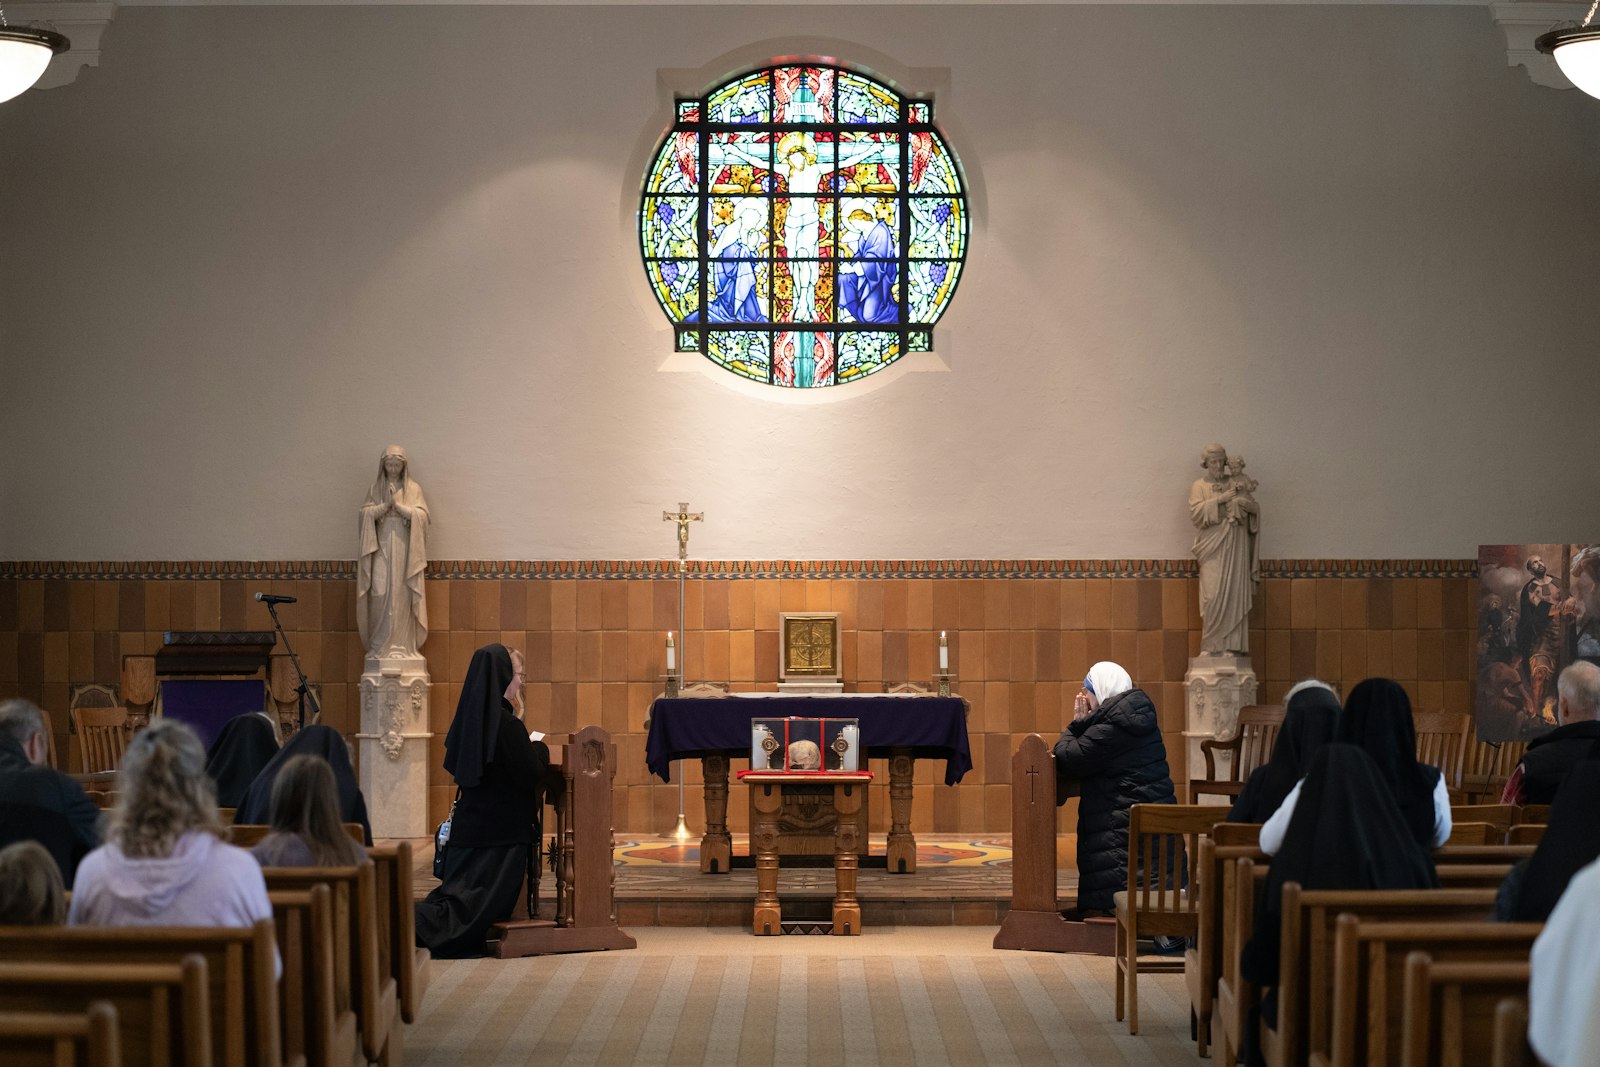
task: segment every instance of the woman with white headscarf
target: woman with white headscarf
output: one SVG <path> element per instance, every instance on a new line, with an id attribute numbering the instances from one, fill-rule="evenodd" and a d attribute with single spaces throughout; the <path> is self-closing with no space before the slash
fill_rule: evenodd
<path id="1" fill-rule="evenodd" d="M 1114 894 L 1127 886 L 1129 808 L 1136 803 L 1176 803 L 1155 707 L 1147 694 L 1134 686 L 1128 672 L 1117 664 L 1105 660 L 1092 666 L 1076 699 L 1073 719 L 1054 748 L 1059 783 L 1080 793 L 1076 858 L 1079 874 L 1077 914 L 1112 914 Z"/>
<path id="2" fill-rule="evenodd" d="M 410 477 L 406 454 L 401 446 L 390 446 L 383 452 L 375 481 L 360 509 L 360 550 L 357 577 L 357 626 L 370 659 L 417 657 L 427 634 L 424 578 L 429 510 L 420 486 Z"/>

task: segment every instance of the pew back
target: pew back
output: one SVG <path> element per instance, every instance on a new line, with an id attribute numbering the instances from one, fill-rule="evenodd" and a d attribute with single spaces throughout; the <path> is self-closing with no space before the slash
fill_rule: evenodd
<path id="1" fill-rule="evenodd" d="M 82 1012 L 0 1012 L 0 1049 L 5 1049 L 7 1067 L 119 1067 L 121 1058 L 117 1011 L 108 1001 L 92 1001 Z"/>
<path id="2" fill-rule="evenodd" d="M 0 960 L 43 963 L 64 960 L 76 963 L 169 963 L 192 954 L 205 960 L 211 1011 L 211 1045 L 216 1062 L 227 1067 L 278 1067 L 282 1063 L 275 930 L 272 920 L 262 919 L 250 928 L 190 927 L 132 927 L 46 926 L 0 927 Z"/>
<path id="3" fill-rule="evenodd" d="M 1528 961 L 1436 962 L 1428 952 L 1411 952 L 1405 966 L 1402 1067 L 1488 1067 L 1492 1061 L 1495 1013 L 1502 998 L 1527 998 L 1530 973 Z"/>
<path id="4" fill-rule="evenodd" d="M 100 1000 L 110 1003 L 117 1011 L 123 1063 L 129 1067 L 209 1067 L 213 1063 L 206 968 L 203 958 L 192 954 L 173 964 L 92 964 L 7 962 L 0 965 L 0 1012 L 43 1012 L 86 1011 L 89 1004 Z"/>
<path id="5" fill-rule="evenodd" d="M 349 963 L 335 937 L 333 889 L 321 883 L 301 891 L 274 890 L 269 892 L 283 965 L 281 991 L 284 1048 L 288 1057 L 303 1056 L 309 1063 L 346 1067 L 366 1061 L 360 1047 L 357 1019 L 348 999 L 340 1005 L 335 970 Z"/>

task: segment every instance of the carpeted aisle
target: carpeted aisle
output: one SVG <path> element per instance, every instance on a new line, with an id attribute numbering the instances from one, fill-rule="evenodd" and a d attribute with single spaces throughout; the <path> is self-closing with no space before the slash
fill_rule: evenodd
<path id="1" fill-rule="evenodd" d="M 413 1065 L 634 1064 L 974 1064 L 978 1063 L 1195 1064 L 1187 1001 L 1181 974 L 1141 976 L 1141 1034 L 1134 1036 L 1112 1018 L 1114 964 L 1110 959 L 993 951 L 993 927 L 872 929 L 859 938 L 806 937 L 756 938 L 738 929 L 635 929 L 641 947 L 631 952 L 504 961 L 437 961 L 420 1019 L 406 1031 L 406 1057 Z"/>

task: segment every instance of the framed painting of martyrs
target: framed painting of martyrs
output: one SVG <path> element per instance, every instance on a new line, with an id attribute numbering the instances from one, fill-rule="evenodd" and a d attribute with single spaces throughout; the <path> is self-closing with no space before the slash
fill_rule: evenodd
<path id="1" fill-rule="evenodd" d="M 779 683 L 838 683 L 840 671 L 840 646 L 839 613 L 782 613 L 780 617 L 780 650 Z"/>

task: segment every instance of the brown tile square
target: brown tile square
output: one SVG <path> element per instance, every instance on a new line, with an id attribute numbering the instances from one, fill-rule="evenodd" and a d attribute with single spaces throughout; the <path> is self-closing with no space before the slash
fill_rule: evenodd
<path id="1" fill-rule="evenodd" d="M 1062 598 L 1061 593 L 1061 580 L 1042 578 L 1026 581 L 1031 611 L 1027 624 L 1030 629 L 1055 631 L 1060 628 Z"/>
<path id="2" fill-rule="evenodd" d="M 906 590 L 906 628 L 912 630 L 923 630 L 933 628 L 933 595 L 934 579 L 909 579 L 904 582 Z"/>
<path id="3" fill-rule="evenodd" d="M 827 610 L 827 605 L 814 609 L 808 608 L 807 583 L 805 579 L 778 579 L 779 605 L 782 612 L 797 612 L 811 610 Z"/>
<path id="4" fill-rule="evenodd" d="M 1438 629 L 1443 626 L 1442 598 L 1445 579 L 1420 579 L 1415 582 L 1417 611 L 1416 618 L 1416 626 L 1419 630 Z"/>
<path id="5" fill-rule="evenodd" d="M 779 643 L 777 631 L 773 629 L 764 629 L 755 631 L 755 673 L 754 680 L 758 682 L 775 682 L 778 676 L 779 656 Z M 845 647 L 847 651 L 858 648 L 854 643 L 847 643 Z M 857 663 L 850 663 L 849 668 L 857 668 Z M 852 671 L 846 677 L 859 676 Z"/>
<path id="6" fill-rule="evenodd" d="M 1061 610 L 1060 625 L 1063 630 L 1083 630 L 1088 626 L 1087 583 L 1085 579 L 1063 579 L 1060 584 Z M 1096 625 L 1103 624 L 1097 621 Z"/>
<path id="7" fill-rule="evenodd" d="M 629 606 L 627 580 L 599 580 L 601 603 L 601 627 L 608 631 L 624 631 L 628 628 Z"/>
<path id="8" fill-rule="evenodd" d="M 1039 579 L 1025 578 L 1004 579 L 1009 603 L 1007 615 L 1011 620 L 1011 629 L 1026 630 L 1034 628 L 1033 618 L 1035 609 L 1034 600 L 1034 586 Z"/>
<path id="9" fill-rule="evenodd" d="M 426 618 L 429 632 L 446 632 L 451 629 L 450 618 L 453 581 L 438 579 L 426 579 L 424 585 L 424 595 L 426 603 Z M 350 582 L 346 600 L 349 619 L 346 627 L 335 627 L 325 618 L 324 629 L 356 628 L 354 583 Z"/>
<path id="10" fill-rule="evenodd" d="M 938 644 L 937 634 L 923 630 L 908 633 L 908 680 L 924 682 L 932 679 L 936 671 Z"/>
<path id="11" fill-rule="evenodd" d="M 0 631 L 0 685 L 8 685 L 17 681 L 18 666 L 17 659 L 19 635 L 14 631 Z M 73 634 L 72 639 L 87 637 L 90 646 L 89 665 L 92 672 L 92 635 Z M 69 667 L 71 653 L 69 640 Z"/>
<path id="12" fill-rule="evenodd" d="M 779 624 L 780 606 L 781 602 L 779 581 L 771 579 L 753 580 L 754 592 L 754 609 L 757 628 L 769 628 L 776 629 Z"/>
<path id="13" fill-rule="evenodd" d="M 93 585 L 95 597 L 95 631 L 114 631 L 119 629 L 119 581 L 95 581 Z M 22 612 L 22 629 L 42 629 L 43 615 L 43 584 L 28 581 L 20 586 L 19 606 Z"/>
<path id="14" fill-rule="evenodd" d="M 984 634 L 984 657 L 981 676 L 987 680 L 1010 681 L 1010 648 L 1012 636 L 1008 630 L 990 630 Z"/>
<path id="15" fill-rule="evenodd" d="M 1008 579 L 996 578 L 981 579 L 983 592 L 983 616 L 985 629 L 991 632 L 1014 629 L 1017 623 L 1012 616 L 1012 606 Z"/>
<path id="16" fill-rule="evenodd" d="M 1384 630 L 1373 630 L 1366 633 L 1367 649 L 1367 674 L 1372 677 L 1391 677 L 1393 673 L 1393 666 L 1391 632 Z M 1347 640 L 1351 639 L 1355 635 L 1348 635 Z"/>
<path id="17" fill-rule="evenodd" d="M 577 581 L 577 599 L 576 604 L 577 628 L 581 631 L 592 631 L 601 629 L 603 625 L 602 604 L 604 581 L 599 579 Z"/>
<path id="18" fill-rule="evenodd" d="M 665 633 L 681 630 L 679 615 L 678 588 L 676 582 L 667 580 L 651 581 L 652 593 L 652 628 L 664 637 Z"/>
<path id="19" fill-rule="evenodd" d="M 1418 679 L 1418 633 L 1415 629 L 1391 630 L 1392 667 L 1394 679 L 1403 683 L 1413 682 Z"/>
<path id="20" fill-rule="evenodd" d="M 1165 678 L 1165 663 L 1163 635 L 1159 630 L 1135 631 L 1136 648 L 1134 673 L 1135 677 L 1144 679 L 1147 684 L 1154 683 Z"/>
<path id="21" fill-rule="evenodd" d="M 832 595 L 832 580 L 819 578 L 806 578 L 801 583 L 803 598 L 797 610 L 825 612 L 834 610 Z M 782 588 L 780 588 L 780 597 L 782 597 Z"/>
<path id="22" fill-rule="evenodd" d="M 909 626 L 909 582 L 904 579 L 888 579 L 883 582 L 883 608 L 882 623 L 885 631 L 896 630 L 905 631 Z"/>
<path id="23" fill-rule="evenodd" d="M 1061 644 L 1061 634 L 1056 628 L 1050 628 L 1033 631 L 1035 675 L 1040 681 L 1054 681 L 1062 679 Z"/>
<path id="24" fill-rule="evenodd" d="M 1337 630 L 1318 630 L 1317 635 L 1316 677 L 1326 680 L 1338 680 L 1342 669 L 1342 633 Z"/>
<path id="25" fill-rule="evenodd" d="M 1317 646 L 1317 631 L 1305 629 L 1290 630 L 1290 679 L 1295 682 L 1317 676 L 1318 661 Z"/>
<path id="26" fill-rule="evenodd" d="M 736 579 L 728 582 L 728 624 L 730 629 L 753 631 L 757 625 L 757 619 L 755 611 L 755 583 L 746 579 Z"/>
<path id="27" fill-rule="evenodd" d="M 1418 629 L 1417 634 L 1417 651 L 1418 669 L 1417 678 L 1421 681 L 1441 681 L 1445 678 L 1444 667 L 1444 632 L 1436 629 Z"/>
<path id="28" fill-rule="evenodd" d="M 1134 630 L 1138 625 L 1140 609 L 1138 583 L 1136 579 L 1112 579 L 1108 582 L 1110 590 L 1110 628 L 1118 630 Z"/>
<path id="29" fill-rule="evenodd" d="M 602 676 L 601 649 L 601 633 L 596 630 L 579 631 L 575 636 L 576 640 L 575 649 L 577 658 L 575 679 L 579 681 L 599 681 Z"/>
<path id="30" fill-rule="evenodd" d="M 1061 671 L 1063 682 L 1080 683 L 1092 661 L 1088 658 L 1087 635 L 1083 630 L 1064 631 L 1059 635 Z"/>
<path id="31" fill-rule="evenodd" d="M 929 627 L 934 630 L 954 631 L 960 627 L 960 594 L 959 581 L 952 579 L 936 579 L 929 582 L 932 592 L 932 606 Z"/>
<path id="32" fill-rule="evenodd" d="M 829 590 L 830 610 L 839 612 L 842 625 L 849 625 L 849 621 L 855 618 L 859 582 L 855 579 L 830 579 L 827 583 Z"/>
<path id="33" fill-rule="evenodd" d="M 1138 658 L 1138 645 L 1137 632 L 1130 630 L 1113 630 L 1110 635 L 1111 640 L 1109 659 L 1126 666 L 1132 664 L 1136 666 Z M 1135 675 L 1135 684 L 1140 684 L 1148 679 L 1142 679 Z"/>
<path id="34" fill-rule="evenodd" d="M 756 643 L 754 630 L 734 630 L 729 632 L 729 676 L 730 680 L 755 682 L 756 678 L 755 657 Z"/>
<path id="35" fill-rule="evenodd" d="M 1161 676 L 1169 680 L 1182 678 L 1188 669 L 1188 641 L 1186 632 L 1166 630 L 1161 633 L 1162 647 Z M 1284 651 L 1287 652 L 1287 641 L 1283 641 Z"/>
<path id="36" fill-rule="evenodd" d="M 728 593 L 728 583 L 720 580 L 708 580 L 701 583 L 702 591 L 702 625 L 706 630 L 728 630 L 730 617 Z"/>
<path id="37" fill-rule="evenodd" d="M 601 649 L 602 681 L 619 683 L 627 681 L 629 677 L 628 660 L 628 633 L 623 630 L 612 631 L 608 630 L 601 633 Z"/>
<path id="38" fill-rule="evenodd" d="M 1265 603 L 1265 628 L 1286 629 L 1292 624 L 1292 600 L 1291 583 L 1289 579 L 1269 578 L 1261 582 L 1259 599 Z"/>
<path id="39" fill-rule="evenodd" d="M 880 631 L 885 628 L 886 610 L 886 583 L 882 580 L 862 580 L 857 584 L 855 617 L 858 631 Z"/>
<path id="40" fill-rule="evenodd" d="M 1473 665 L 1476 652 L 1474 632 L 1468 630 L 1446 630 L 1442 632 L 1443 648 L 1443 679 L 1447 682 L 1456 680 L 1467 681 L 1472 679 L 1474 669 Z"/>
<path id="41" fill-rule="evenodd" d="M 1037 662 L 1036 658 L 1038 635 L 1036 631 L 1026 630 L 1018 630 L 1008 634 L 1007 643 L 1010 649 L 1010 662 L 1008 670 L 1008 677 L 1015 681 L 1031 682 L 1037 679 Z"/>
<path id="42" fill-rule="evenodd" d="M 1369 626 L 1369 602 L 1370 582 L 1366 579 L 1357 578 L 1344 580 L 1340 584 L 1342 603 L 1342 615 L 1341 624 L 1343 628 L 1363 630 Z"/>
<path id="43" fill-rule="evenodd" d="M 504 579 L 495 583 L 498 587 L 500 602 L 498 617 L 500 628 L 507 630 L 527 630 L 527 596 L 524 586 L 528 583 L 517 579 Z"/>
<path id="44" fill-rule="evenodd" d="M 1441 625 L 1448 629 L 1461 629 L 1470 627 L 1475 624 L 1472 607 L 1476 584 L 1475 580 L 1462 578 L 1441 579 Z"/>
<path id="45" fill-rule="evenodd" d="M 909 637 L 905 631 L 885 631 L 883 635 L 883 679 L 890 682 L 911 680 L 910 670 Z"/>
<path id="46" fill-rule="evenodd" d="M 1265 632 L 1265 647 L 1266 655 L 1265 678 L 1273 680 L 1290 680 L 1293 676 L 1291 653 L 1291 631 L 1284 629 L 1270 629 Z"/>
<path id="47" fill-rule="evenodd" d="M 1415 629 L 1418 625 L 1417 579 L 1402 578 L 1391 580 L 1391 624 L 1394 629 Z"/>
<path id="48" fill-rule="evenodd" d="M 950 658 L 950 668 L 953 674 L 975 681 L 984 678 L 984 665 L 986 661 L 986 634 L 981 631 L 964 631 L 959 633 L 951 631 L 948 635 Z"/>
<path id="49" fill-rule="evenodd" d="M 1114 660 L 1115 656 L 1112 645 L 1112 632 L 1104 629 L 1093 629 L 1085 632 L 1085 653 L 1081 669 L 1086 674 L 1089 667 L 1097 662 L 1105 660 Z"/>
<path id="50" fill-rule="evenodd" d="M 550 713 L 551 729 L 546 732 L 567 733 L 575 731 L 578 727 L 577 716 L 579 683 L 569 682 L 556 682 L 551 684 L 551 706 Z"/>
<path id="51" fill-rule="evenodd" d="M 38 686 L 44 681 L 44 668 L 43 633 L 37 630 L 21 632 L 17 634 L 17 682 L 23 686 Z"/>
<path id="52" fill-rule="evenodd" d="M 985 585 L 981 579 L 957 579 L 956 583 L 959 597 L 959 625 L 962 630 L 981 630 L 985 628 Z"/>
<path id="53" fill-rule="evenodd" d="M 550 630 L 552 626 L 552 594 L 553 582 L 541 579 L 530 579 L 516 584 L 523 589 L 525 598 L 524 628 L 531 630 Z"/>
<path id="54" fill-rule="evenodd" d="M 43 626 L 44 604 L 44 583 L 39 581 L 21 581 L 16 584 L 17 608 L 17 620 L 15 629 L 26 631 L 40 631 Z M 97 587 L 102 584 L 110 585 L 112 589 L 108 612 L 108 617 L 113 624 L 115 620 L 115 583 L 96 583 Z"/>
<path id="55" fill-rule="evenodd" d="M 562 579 L 549 582 L 549 628 L 553 631 L 569 630 L 574 631 L 578 628 L 578 584 L 576 580 Z M 536 627 L 539 621 L 534 602 L 530 600 L 529 609 L 529 627 Z"/>
<path id="56" fill-rule="evenodd" d="M 449 630 L 454 631 L 470 631 L 475 629 L 475 590 L 479 583 L 471 580 L 452 580 L 449 584 L 450 593 L 449 614 Z"/>
<path id="57" fill-rule="evenodd" d="M 67 583 L 69 594 L 69 629 L 75 631 L 93 631 L 95 627 L 95 583 L 91 581 L 72 581 Z M 191 586 L 188 582 L 166 583 L 174 587 L 180 585 Z M 15 629 L 15 601 L 13 601 L 13 624 L 10 628 Z M 5 629 L 4 620 L 0 618 L 0 629 Z M 192 605 L 192 592 L 190 601 Z"/>
<path id="58" fill-rule="evenodd" d="M 1364 632 L 1354 631 L 1346 631 L 1342 634 L 1341 651 L 1342 660 L 1339 679 L 1342 683 L 1342 691 L 1346 691 L 1357 682 L 1369 676 L 1368 643 Z"/>
<path id="59" fill-rule="evenodd" d="M 67 683 L 70 678 L 68 666 L 68 634 L 64 631 L 52 631 L 44 633 L 42 643 L 42 680 L 47 683 Z"/>
<path id="60" fill-rule="evenodd" d="M 95 637 L 94 670 L 93 681 L 105 684 L 115 684 L 120 677 L 121 657 L 122 653 L 119 635 L 114 632 L 96 632 Z M 24 650 L 19 645 L 19 667 Z"/>
<path id="61" fill-rule="evenodd" d="M 0 632 L 15 632 L 18 628 L 19 617 L 18 612 L 18 582 L 14 579 L 0 578 Z"/>
<path id="62" fill-rule="evenodd" d="M 1163 624 L 1163 592 L 1161 579 L 1136 579 L 1135 583 L 1138 601 L 1137 628 L 1141 630 L 1153 631 L 1161 629 Z"/>
<path id="63" fill-rule="evenodd" d="M 1083 628 L 1090 630 L 1109 630 L 1112 623 L 1112 610 L 1110 606 L 1110 577 L 1086 577 L 1083 581 Z"/>
<path id="64" fill-rule="evenodd" d="M 579 682 L 576 687 L 576 716 L 577 730 L 589 725 L 603 725 L 602 696 L 604 686 L 600 683 L 586 682 Z"/>
<path id="65" fill-rule="evenodd" d="M 502 582 L 494 579 L 482 579 L 468 582 L 455 582 L 456 586 L 470 586 L 473 611 L 472 628 L 479 631 L 496 631 L 504 628 L 501 617 L 502 595 Z"/>
<path id="66" fill-rule="evenodd" d="M 1300 630 L 1314 629 L 1317 625 L 1317 579 L 1298 578 L 1290 580 L 1290 624 L 1293 629 Z"/>
<path id="67" fill-rule="evenodd" d="M 1390 579 L 1376 578 L 1366 580 L 1367 590 L 1367 625 L 1375 630 L 1389 629 L 1392 622 L 1392 583 Z"/>
<path id="68" fill-rule="evenodd" d="M 68 660 L 69 682 L 76 684 L 94 682 L 94 635 L 92 631 L 76 631 L 68 634 Z M 14 658 L 16 645 L 15 635 L 11 635 L 10 652 L 13 658 L 10 678 L 5 673 L 6 635 L 0 634 L 0 682 L 14 680 L 15 668 Z"/>
<path id="69" fill-rule="evenodd" d="M 1177 631 L 1187 629 L 1187 619 L 1188 609 L 1187 600 L 1189 583 L 1182 579 L 1160 579 L 1161 603 L 1160 626 L 1165 629 Z"/>
<path id="70" fill-rule="evenodd" d="M 1342 579 L 1316 579 L 1317 620 L 1316 627 L 1320 630 L 1338 630 L 1341 625 L 1343 609 L 1342 587 L 1344 583 Z"/>
<path id="71" fill-rule="evenodd" d="M 857 651 L 857 680 L 862 683 L 880 683 L 885 680 L 884 633 L 876 630 L 868 631 L 857 631 L 856 647 Z M 779 651 L 775 641 L 774 655 L 778 655 Z"/>
<path id="72" fill-rule="evenodd" d="M 63 580 L 50 580 L 42 582 L 44 595 L 42 610 L 43 629 L 47 631 L 66 631 L 70 624 L 70 596 L 69 583 Z"/>

